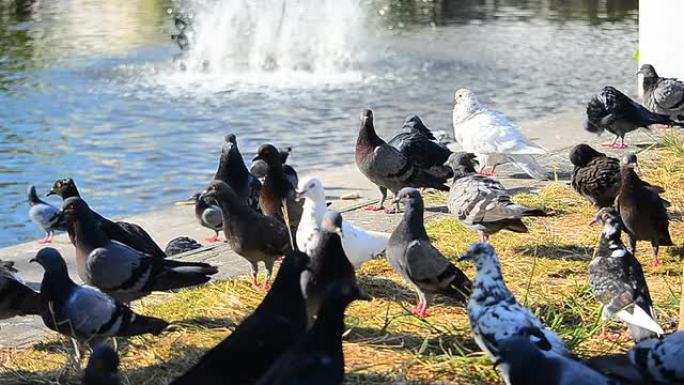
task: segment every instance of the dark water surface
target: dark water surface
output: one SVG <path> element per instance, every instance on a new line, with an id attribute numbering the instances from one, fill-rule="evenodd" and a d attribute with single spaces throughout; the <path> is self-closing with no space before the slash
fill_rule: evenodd
<path id="1" fill-rule="evenodd" d="M 213 172 L 224 134 L 235 131 L 244 155 L 250 155 L 264 140 L 296 148 L 291 159 L 303 172 L 353 162 L 352 152 L 361 108 L 373 107 L 381 134 L 390 135 L 408 114 L 419 113 L 433 128 L 450 130 L 450 109 L 454 90 L 465 86 L 481 94 L 481 99 L 520 121 L 581 107 L 592 93 L 608 83 L 633 93 L 636 84 L 634 54 L 637 42 L 637 1 L 542 0 L 392 1 L 354 2 L 259 0 L 255 9 L 242 0 L 176 2 L 163 0 L 15 1 L 0 2 L 0 246 L 36 238 L 43 235 L 27 218 L 26 188 L 31 182 L 44 194 L 56 177 L 74 177 L 88 201 L 104 215 L 123 216 L 165 206 L 202 188 Z M 191 15 L 190 50 L 174 62 L 180 50 L 168 36 L 175 31 L 169 9 Z M 181 61 L 188 70 L 179 70 Z"/>

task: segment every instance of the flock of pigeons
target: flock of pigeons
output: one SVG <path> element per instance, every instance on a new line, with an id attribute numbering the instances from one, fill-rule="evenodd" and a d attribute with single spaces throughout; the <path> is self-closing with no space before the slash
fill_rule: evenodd
<path id="1" fill-rule="evenodd" d="M 380 203 L 368 209 L 404 213 L 401 221 L 391 234 L 364 230 L 344 220 L 340 213 L 328 207 L 323 183 L 316 176 L 299 179 L 295 170 L 286 163 L 290 149 L 280 150 L 269 144 L 260 145 L 248 170 L 233 134 L 225 136 L 218 169 L 212 181 L 189 201 L 194 205 L 198 222 L 215 234 L 208 240 L 216 241 L 221 230 L 231 248 L 250 263 L 252 285 L 267 292 L 261 304 L 226 338 L 171 384 L 340 384 L 344 378 L 343 336 L 345 308 L 353 301 L 371 299 L 357 284 L 355 269 L 370 259 L 385 255 L 393 269 L 415 289 L 419 301 L 412 311 L 418 317 L 428 317 L 427 309 L 435 294 L 444 295 L 466 304 L 475 343 L 489 356 L 508 385 L 545 384 L 684 384 L 684 332 L 666 335 L 658 324 L 642 267 L 634 255 L 637 240 L 651 241 L 656 264 L 659 246 L 673 245 L 668 232 L 667 201 L 660 197 L 663 189 L 639 179 L 636 155 L 629 155 L 623 163 L 581 143 L 569 152 L 574 167 L 571 186 L 595 205 L 598 211 L 593 221 L 602 225 L 598 249 L 588 268 L 589 283 L 606 320 L 615 317 L 626 323 L 636 344 L 629 353 L 582 361 L 507 289 L 497 254 L 487 239 L 499 231 L 528 232 L 521 218 L 548 215 L 545 211 L 516 205 L 503 185 L 493 177 L 497 165 L 511 162 L 533 178 L 546 179 L 546 172 L 533 157 L 546 151 L 527 140 L 505 116 L 481 105 L 472 91 L 461 89 L 455 93 L 453 116 L 454 137 L 466 152 L 453 154 L 415 115 L 407 119 L 400 133 L 387 142 L 377 135 L 371 110 L 363 111 L 354 157 L 359 170 L 381 190 Z M 47 327 L 73 339 L 78 361 L 83 343 L 94 348 L 84 375 L 84 384 L 120 384 L 117 353 L 103 342 L 108 338 L 163 333 L 169 324 L 163 320 L 135 314 L 127 304 L 154 291 L 168 291 L 206 283 L 218 270 L 209 264 L 177 261 L 168 256 L 200 246 L 193 239 L 176 238 L 163 251 L 143 228 L 132 223 L 111 221 L 88 207 L 71 179 L 58 179 L 49 193 L 63 197 L 61 209 L 40 200 L 33 185 L 28 189 L 29 216 L 48 233 L 42 243 L 49 243 L 55 230 L 66 231 L 76 251 L 76 272 L 85 286 L 72 282 L 64 259 L 55 248 L 42 248 L 32 260 L 45 268 L 40 294 L 27 287 L 10 262 L 0 262 L 0 319 L 39 313 Z M 623 147 L 625 133 L 656 123 L 680 126 L 684 109 L 684 84 L 675 80 L 658 78 L 651 66 L 644 66 L 647 109 L 612 87 L 607 87 L 587 105 L 587 129 L 596 132 L 606 130 L 617 136 L 611 146 Z M 424 208 L 421 187 L 449 191 L 447 206 L 451 214 L 468 228 L 481 234 L 481 241 L 467 248 L 461 260 L 471 261 L 477 269 L 472 281 L 432 245 L 424 226 Z M 257 281 L 259 263 L 265 264 L 266 274 L 262 285 Z M 388 189 L 394 194 L 391 206 L 384 208 Z M 620 240 L 623 230 L 629 237 L 630 249 Z M 274 264 L 282 261 L 277 275 L 271 284 Z"/>

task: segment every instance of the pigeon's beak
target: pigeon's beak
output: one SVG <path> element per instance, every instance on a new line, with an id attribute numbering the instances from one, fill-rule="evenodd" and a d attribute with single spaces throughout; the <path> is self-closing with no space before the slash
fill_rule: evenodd
<path id="1" fill-rule="evenodd" d="M 181 201 L 178 201 L 173 204 L 176 206 L 194 206 L 196 203 L 194 199 L 192 198 L 189 199 Z"/>
<path id="2" fill-rule="evenodd" d="M 52 189 L 50 190 L 46 193 L 46 196 L 49 196 L 57 194 L 57 192 Z"/>
<path id="3" fill-rule="evenodd" d="M 588 226 L 592 226 L 599 222 L 600 218 L 597 216 L 593 218 L 588 224 Z"/>
<path id="4" fill-rule="evenodd" d="M 300 190 L 299 192 L 298 190 L 296 196 L 298 201 L 301 201 L 305 199 L 306 191 L 307 190 Z"/>
<path id="5" fill-rule="evenodd" d="M 497 369 L 498 366 L 504 362 L 500 359 L 498 359 L 494 362 L 493 363 L 493 369 Z"/>
<path id="6" fill-rule="evenodd" d="M 37 259 L 36 258 L 32 258 L 28 261 L 31 263 L 38 263 Z"/>
<path id="7" fill-rule="evenodd" d="M 457 260 L 458 262 L 467 261 L 471 261 L 473 260 L 473 256 L 469 253 L 467 253 L 465 254 Z"/>
<path id="8" fill-rule="evenodd" d="M 258 160 L 262 160 L 262 159 L 258 153 L 257 155 L 256 155 L 252 158 L 252 162 L 254 162 Z"/>

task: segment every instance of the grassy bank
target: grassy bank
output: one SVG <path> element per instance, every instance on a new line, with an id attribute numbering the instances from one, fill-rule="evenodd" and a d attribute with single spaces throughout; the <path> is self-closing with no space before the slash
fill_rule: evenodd
<path id="1" fill-rule="evenodd" d="M 477 348 L 471 337 L 465 308 L 440 297 L 429 310 L 430 316 L 422 321 L 407 311 L 416 302 L 413 294 L 383 259 L 367 263 L 359 272 L 362 288 L 374 297 L 373 301 L 353 304 L 347 313 L 345 343 L 348 384 L 423 384 L 444 382 L 462 384 L 496 384 L 500 382 L 489 361 Z M 596 211 L 563 182 L 557 182 L 545 188 L 538 195 L 519 194 L 514 199 L 526 205 L 544 208 L 557 215 L 528 221 L 530 234 L 499 233 L 491 239 L 500 256 L 507 284 L 521 302 L 529 306 L 582 357 L 629 349 L 633 344 L 625 339 L 616 341 L 598 340 L 595 336 L 601 327 L 600 308 L 594 300 L 587 283 L 586 270 L 600 231 L 600 227 L 587 227 Z M 159 337 L 137 337 L 119 344 L 123 370 L 130 384 L 165 384 L 191 366 L 202 353 L 230 334 L 239 321 L 257 306 L 264 295 L 250 288 L 245 278 L 225 281 L 171 295 L 159 294 L 136 305 L 136 310 L 144 314 L 161 317 L 174 322 L 172 330 Z M 70 344 L 66 339 L 55 337 L 22 351 L 0 351 L 0 384 L 35 384 L 78 383 L 79 372 L 72 367 L 62 370 Z M 681 243 L 684 237 L 681 215 L 684 204 L 684 141 L 678 136 L 663 141 L 664 145 L 641 157 L 642 177 L 667 189 L 665 197 L 672 202 L 670 228 L 675 244 Z M 650 245 L 642 242 L 636 254 L 644 266 L 661 325 L 669 331 L 676 327 L 681 281 L 681 247 L 672 247 L 662 251 L 662 267 L 652 269 Z M 428 223 L 427 228 L 437 247 L 455 261 L 468 245 L 478 240 L 478 235 L 467 230 L 454 220 L 445 216 Z M 429 202 L 445 202 L 446 195 L 430 195 Z M 475 271 L 469 264 L 458 264 L 470 277 Z M 621 324 L 610 324 L 615 332 L 624 330 Z"/>

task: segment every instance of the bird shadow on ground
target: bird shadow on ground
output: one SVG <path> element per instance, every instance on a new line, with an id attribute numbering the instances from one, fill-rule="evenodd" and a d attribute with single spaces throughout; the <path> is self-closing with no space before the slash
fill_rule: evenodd
<path id="1" fill-rule="evenodd" d="M 531 257 L 535 257 L 535 256 L 546 259 L 561 259 L 575 261 L 588 261 L 592 258 L 594 250 L 594 246 L 583 246 L 572 244 L 554 244 L 550 245 L 538 245 L 518 246 L 514 249 L 515 253 L 522 254 Z"/>
<path id="2" fill-rule="evenodd" d="M 426 213 L 427 212 L 440 213 L 449 213 L 448 208 L 446 205 L 441 205 L 439 206 L 430 206 L 425 208 Z"/>
<path id="3" fill-rule="evenodd" d="M 204 317 L 196 317 L 194 318 L 181 320 L 173 322 L 172 327 L 181 327 L 196 328 L 209 329 L 226 328 L 232 330 L 239 324 L 239 320 L 228 318 Z"/>
<path id="4" fill-rule="evenodd" d="M 668 253 L 673 256 L 678 257 L 681 259 L 684 259 L 684 245 L 677 245 L 669 247 L 668 248 Z"/>
<path id="5" fill-rule="evenodd" d="M 423 355 L 434 356 L 448 353 L 445 350 L 455 346 L 473 351 L 479 349 L 470 335 L 462 335 L 427 332 L 427 336 L 421 336 L 408 333 L 389 333 L 381 329 L 358 327 L 352 329 L 345 338 L 345 341 L 357 343 L 361 343 L 377 348 L 395 350 L 406 350 Z M 426 323 L 426 330 L 430 328 Z"/>
<path id="6" fill-rule="evenodd" d="M 390 300 L 403 301 L 407 302 L 416 300 L 416 294 L 411 290 L 389 279 L 367 275 L 363 275 L 358 278 L 359 287 L 367 294 L 375 298 L 380 298 Z"/>

